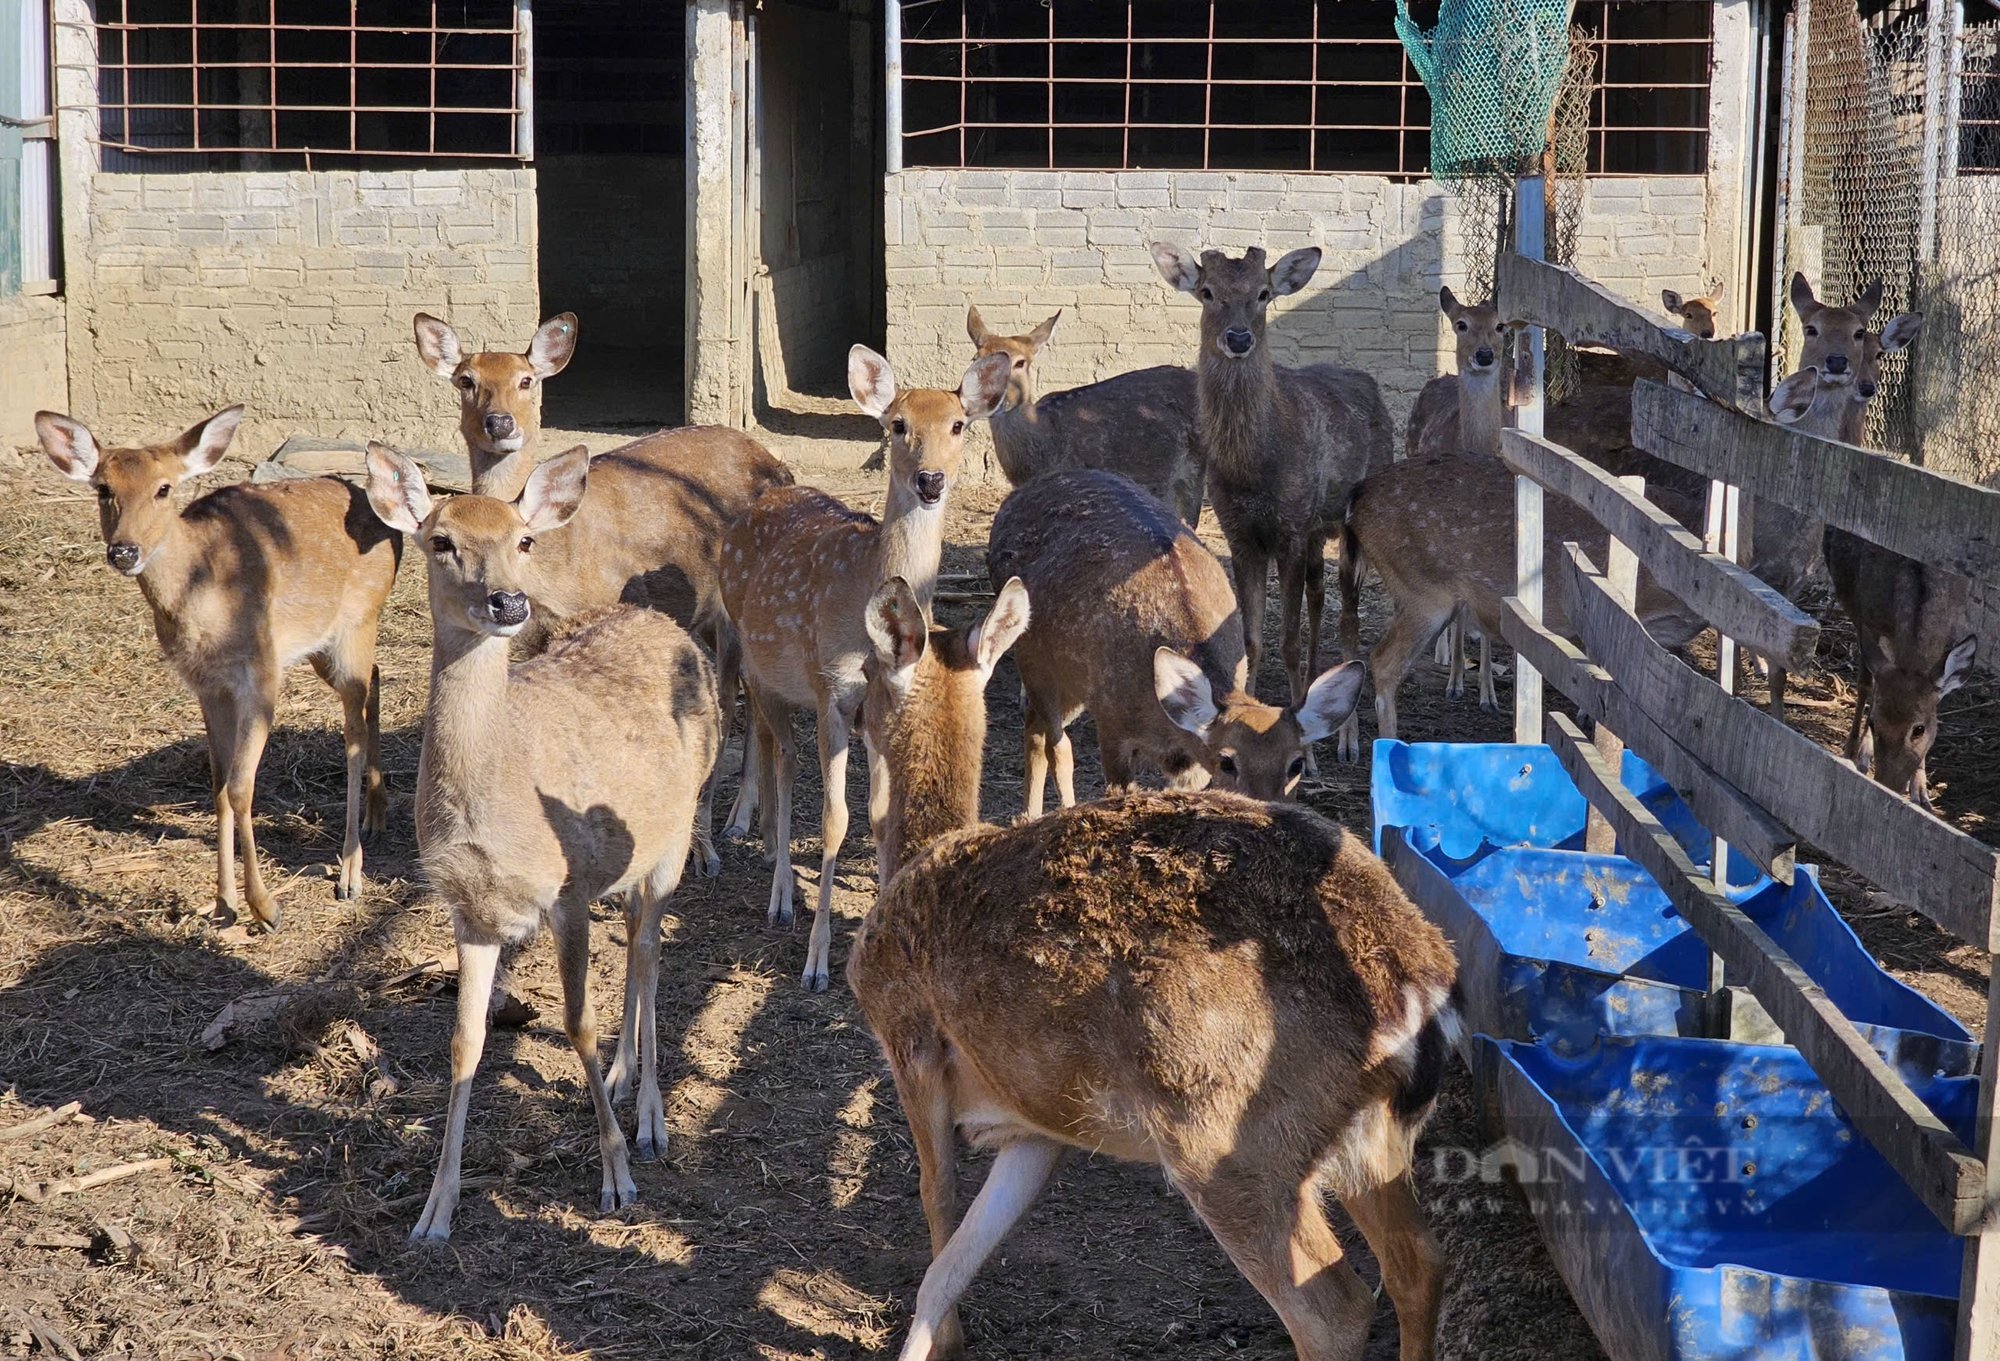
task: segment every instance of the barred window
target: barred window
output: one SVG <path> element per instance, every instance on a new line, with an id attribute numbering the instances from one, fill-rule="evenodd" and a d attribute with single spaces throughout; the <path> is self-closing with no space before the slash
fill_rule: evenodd
<path id="1" fill-rule="evenodd" d="M 520 126 L 524 54 L 515 0 L 97 0 L 101 128 L 106 169 L 174 169 L 270 168 L 403 157 L 521 159 L 530 152 Z"/>
<path id="2" fill-rule="evenodd" d="M 1394 0 L 1041 0 L 903 0 L 904 162 L 910 166 L 979 167 L 1320 170 L 1421 178 L 1428 172 L 1430 101 L 1394 33 Z M 1578 0 L 1575 21 L 1597 49 L 1588 169 L 1594 174 L 1699 174 L 1706 170 L 1712 31 L 1710 4 Z M 1434 22 L 1437 2 L 1412 6 L 1420 22 Z"/>

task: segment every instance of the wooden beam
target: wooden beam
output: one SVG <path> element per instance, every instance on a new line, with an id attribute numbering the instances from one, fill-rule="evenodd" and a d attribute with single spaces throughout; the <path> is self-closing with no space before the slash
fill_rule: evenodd
<path id="1" fill-rule="evenodd" d="M 1975 1126 L 1975 1147 L 1988 1168 L 1988 1220 L 1966 1241 L 1962 1268 L 1958 1326 L 1953 1361 L 1989 1361 L 2000 1352 L 2000 1215 L 1990 1212 L 2000 1204 L 2000 1183 L 1991 1172 L 2000 1156 L 2000 1046 L 1992 1038 L 2000 1035 L 2000 968 L 1994 968 L 1990 976 L 1980 1080 L 1980 1093 Z"/>
<path id="2" fill-rule="evenodd" d="M 1619 479 L 1564 447 L 1516 431 L 1502 430 L 1502 456 L 1513 468 L 1582 506 L 1617 539 L 1631 546 L 1658 584 L 1690 606 L 1719 630 L 1789 671 L 1804 671 L 1816 653 L 1819 624 L 1758 577 L 1720 554 L 1707 551 L 1701 541 L 1653 503 L 1620 484 Z"/>
<path id="3" fill-rule="evenodd" d="M 1497 261 L 1496 294 L 1502 318 L 1510 321 L 1543 326 L 1556 331 L 1572 344 L 1596 344 L 1660 362 L 1718 400 L 1754 411 L 1763 411 L 1766 342 L 1762 334 L 1750 333 L 1727 339 L 1706 340 L 1678 327 L 1664 317 L 1630 303 L 1572 269 L 1504 252 Z"/>
<path id="4" fill-rule="evenodd" d="M 2000 491 L 1961 482 L 1876 452 L 1794 431 L 1771 421 L 1753 418 L 1644 379 L 1634 384 L 1631 437 L 1636 447 L 1707 477 L 1728 482 L 1923 563 L 1977 579 L 2000 582 Z"/>
<path id="5" fill-rule="evenodd" d="M 1617 685 L 1695 757 L 1801 837 L 1970 943 L 1991 951 L 1999 943 L 1995 929 L 1996 852 L 1882 786 L 1800 733 L 1726 693 L 1656 643 L 1632 614 L 1620 606 L 1580 548 L 1570 543 L 1558 565 L 1569 586 L 1570 621 L 1591 658 L 1616 677 Z"/>
<path id="6" fill-rule="evenodd" d="M 1589 719 L 1612 727 L 1686 802 L 1702 826 L 1724 838 L 1778 882 L 1790 886 L 1796 873 L 1796 839 L 1790 831 L 1695 757 L 1637 705 L 1605 670 L 1595 665 L 1572 644 L 1533 620 L 1514 598 L 1503 601 L 1502 630 L 1505 641 L 1528 660 Z"/>
<path id="7" fill-rule="evenodd" d="M 1617 830 L 1628 857 L 1648 871 L 1687 921 L 1739 976 L 1808 1062 L 1859 1130 L 1948 1230 L 1963 1235 L 1977 1226 L 1985 1212 L 1986 1168 L 1925 1105 L 1788 953 L 1693 867 L 1677 841 L 1600 761 L 1576 725 L 1563 714 L 1548 716 L 1549 743 L 1588 801 L 1603 811 Z"/>

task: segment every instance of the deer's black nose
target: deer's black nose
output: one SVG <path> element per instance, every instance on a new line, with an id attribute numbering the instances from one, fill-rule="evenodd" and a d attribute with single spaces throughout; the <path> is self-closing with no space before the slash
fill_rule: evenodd
<path id="1" fill-rule="evenodd" d="M 1848 368 L 1848 360 L 1845 355 L 1837 354 L 1829 354 L 1824 361 L 1824 366 L 1827 372 L 1838 375 L 1846 372 Z"/>
<path id="2" fill-rule="evenodd" d="M 1232 355 L 1239 357 L 1249 354 L 1255 345 L 1255 336 L 1250 330 L 1242 328 L 1233 328 L 1224 332 L 1222 339 L 1226 350 Z"/>
<path id="3" fill-rule="evenodd" d="M 488 606 L 494 620 L 501 625 L 515 625 L 525 621 L 529 613 L 529 602 L 524 593 L 516 591 L 496 591 L 489 594 Z"/>
<path id="4" fill-rule="evenodd" d="M 915 484 L 920 498 L 927 504 L 936 504 L 945 493 L 946 478 L 944 473 L 933 470 L 924 470 L 915 474 Z"/>
<path id="5" fill-rule="evenodd" d="M 1857 384 L 1857 390 L 1860 396 L 1866 399 L 1872 399 L 1877 390 L 1877 384 L 1872 381 L 1863 380 Z"/>
<path id="6" fill-rule="evenodd" d="M 1489 347 L 1480 347 L 1475 352 L 1473 358 L 1476 365 L 1483 368 L 1490 366 L 1494 363 L 1494 351 Z"/>
<path id="7" fill-rule="evenodd" d="M 140 547 L 132 543 L 119 542 L 110 544 L 106 551 L 107 562 L 115 569 L 122 572 L 129 572 L 138 566 L 140 559 Z"/>
<path id="8" fill-rule="evenodd" d="M 497 439 L 510 437 L 516 433 L 516 423 L 512 415 L 496 412 L 487 414 L 483 420 L 483 427 L 488 437 Z"/>

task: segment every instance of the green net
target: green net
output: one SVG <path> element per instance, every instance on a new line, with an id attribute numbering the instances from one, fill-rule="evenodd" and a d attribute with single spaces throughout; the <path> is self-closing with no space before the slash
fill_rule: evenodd
<path id="1" fill-rule="evenodd" d="M 1549 142 L 1550 114 L 1570 59 L 1570 21 L 1574 0 L 1443 0 L 1437 25 L 1425 31 L 1411 15 L 1407 0 L 1397 0 L 1396 30 L 1412 64 L 1432 97 L 1431 174 L 1442 181 L 1531 173 Z"/>

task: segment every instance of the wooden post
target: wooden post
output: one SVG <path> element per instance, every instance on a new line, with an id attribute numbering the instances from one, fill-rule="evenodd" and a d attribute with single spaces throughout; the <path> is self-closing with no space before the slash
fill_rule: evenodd
<path id="1" fill-rule="evenodd" d="M 1515 486 L 1517 566 L 1516 594 L 1537 621 L 1542 617 L 1544 596 L 1544 542 L 1543 489 L 1534 479 L 1517 475 Z M 1518 393 L 1511 420 L 1513 427 L 1537 436 L 1544 434 L 1545 336 L 1541 327 L 1528 327 L 1516 342 L 1527 344 L 1530 375 L 1526 391 Z M 1524 258 L 1545 259 L 1545 186 L 1541 176 L 1518 179 L 1514 196 L 1515 248 Z M 1514 738 L 1517 743 L 1534 744 L 1542 741 L 1542 677 L 1517 654 L 1514 694 Z"/>
<path id="2" fill-rule="evenodd" d="M 1972 1150 L 1987 1166 L 1986 1220 L 1979 1231 L 1966 1238 L 1962 1271 L 1959 1316 L 1953 1361 L 1991 1361 L 2000 1354 L 2000 1208 L 1996 1208 L 1996 1197 L 2000 1197 L 2000 1179 L 1995 1178 L 1996 1159 L 2000 1159 L 2000 1048 L 1994 1041 L 2000 1034 L 2000 958 L 1996 958 L 1989 988 L 1978 1110 Z"/>
<path id="3" fill-rule="evenodd" d="M 1606 575 L 1611 590 L 1623 604 L 1630 608 L 1636 600 L 1638 560 L 1635 550 L 1615 535 L 1610 535 L 1607 548 Z M 1585 849 L 1591 854 L 1608 855 L 1615 853 L 1616 837 L 1614 829 L 1601 811 L 1593 805 L 1587 811 Z M 1594 743 L 1597 753 L 1607 769 L 1617 775 L 1621 769 L 1624 744 L 1617 734 L 1601 722 L 1596 725 Z M 1644 476 L 1633 475 L 1619 478 L 1620 482 L 1636 495 L 1643 496 L 1645 487 Z"/>
<path id="4" fill-rule="evenodd" d="M 534 31 L 533 0 L 516 0 L 517 32 L 517 69 L 515 75 L 515 105 L 516 111 L 515 156 L 524 161 L 532 161 L 535 156 L 533 43 Z"/>

